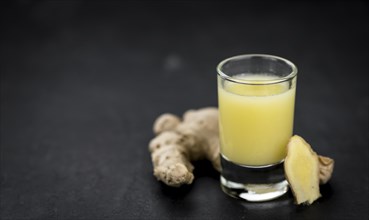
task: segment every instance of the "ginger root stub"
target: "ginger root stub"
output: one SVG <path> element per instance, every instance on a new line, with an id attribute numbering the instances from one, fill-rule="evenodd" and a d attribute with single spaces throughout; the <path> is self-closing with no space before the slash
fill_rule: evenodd
<path id="1" fill-rule="evenodd" d="M 333 167 L 334 163 L 333 159 L 327 157 L 319 156 L 315 153 L 311 147 L 302 137 L 296 135 L 290 138 L 287 148 L 287 156 L 285 159 L 284 164 L 285 174 L 295 198 L 296 204 L 305 204 L 310 205 L 321 196 L 319 188 L 319 183 L 324 184 L 329 180 L 333 171 Z"/>

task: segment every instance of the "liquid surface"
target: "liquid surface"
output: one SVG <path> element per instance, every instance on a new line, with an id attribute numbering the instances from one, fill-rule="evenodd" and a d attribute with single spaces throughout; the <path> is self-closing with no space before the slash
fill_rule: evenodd
<path id="1" fill-rule="evenodd" d="M 257 166 L 272 164 L 277 163 L 284 159 L 286 155 L 286 146 L 290 137 L 292 136 L 293 128 L 294 105 L 295 95 L 295 87 L 289 88 L 289 82 L 268 85 L 260 84 L 268 80 L 276 79 L 275 77 L 266 75 L 255 75 L 243 74 L 236 77 L 249 82 L 251 81 L 258 85 L 240 84 L 219 79 L 218 84 L 219 109 L 220 113 L 219 124 L 220 128 L 221 150 L 222 154 L 229 160 L 242 165 Z"/>

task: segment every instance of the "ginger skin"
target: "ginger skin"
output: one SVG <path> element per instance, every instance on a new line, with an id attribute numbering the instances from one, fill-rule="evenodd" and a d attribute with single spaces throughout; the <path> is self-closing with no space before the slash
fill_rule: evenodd
<path id="1" fill-rule="evenodd" d="M 157 135 L 149 144 L 149 149 L 151 154 L 154 170 L 154 176 L 159 180 L 170 186 L 177 187 L 186 184 L 191 184 L 194 178 L 193 171 L 194 168 L 190 161 L 205 159 L 211 161 L 215 169 L 220 171 L 219 139 L 218 122 L 218 109 L 209 107 L 196 110 L 190 110 L 185 112 L 182 123 L 177 116 L 167 113 L 162 115 L 155 121 L 153 131 Z"/>
<path id="2" fill-rule="evenodd" d="M 167 114 L 163 114 L 157 118 L 154 124 L 153 130 L 155 134 L 158 134 L 162 132 L 167 131 L 174 130 L 180 122 L 180 118 L 172 114 L 166 113 Z"/>
<path id="3" fill-rule="evenodd" d="M 331 178 L 333 172 L 334 166 L 334 160 L 328 157 L 318 155 L 320 156 L 318 157 L 319 163 L 319 180 L 320 184 L 326 184 Z"/>

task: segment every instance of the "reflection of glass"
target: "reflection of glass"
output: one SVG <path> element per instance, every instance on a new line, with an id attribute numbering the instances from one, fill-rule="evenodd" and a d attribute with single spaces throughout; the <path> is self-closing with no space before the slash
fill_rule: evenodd
<path id="1" fill-rule="evenodd" d="M 251 201 L 263 201 L 279 197 L 287 191 L 287 182 L 284 178 L 283 167 L 283 161 L 286 155 L 286 146 L 293 132 L 293 123 L 297 68 L 289 61 L 279 57 L 268 55 L 256 54 L 252 55 L 243 55 L 230 58 L 223 61 L 217 66 L 218 76 L 219 126 L 220 130 L 222 170 L 221 181 L 222 189 L 229 195 Z"/>

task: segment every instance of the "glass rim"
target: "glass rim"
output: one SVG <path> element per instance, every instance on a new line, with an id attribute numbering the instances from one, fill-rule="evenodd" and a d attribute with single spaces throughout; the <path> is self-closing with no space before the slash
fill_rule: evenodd
<path id="1" fill-rule="evenodd" d="M 226 80 L 236 83 L 250 85 L 264 85 L 281 83 L 289 80 L 293 78 L 297 75 L 298 70 L 294 63 L 284 58 L 278 56 L 266 54 L 242 54 L 244 55 L 239 55 L 230 57 L 221 61 L 217 66 L 217 72 L 220 77 Z M 233 77 L 228 75 L 221 70 L 221 69 L 224 65 L 226 63 L 233 60 L 239 60 L 247 58 L 251 58 L 249 57 L 262 57 L 282 61 L 288 65 L 292 70 L 288 75 L 281 77 L 277 79 L 265 80 L 256 80 L 258 81 L 250 80 L 246 80 Z"/>

